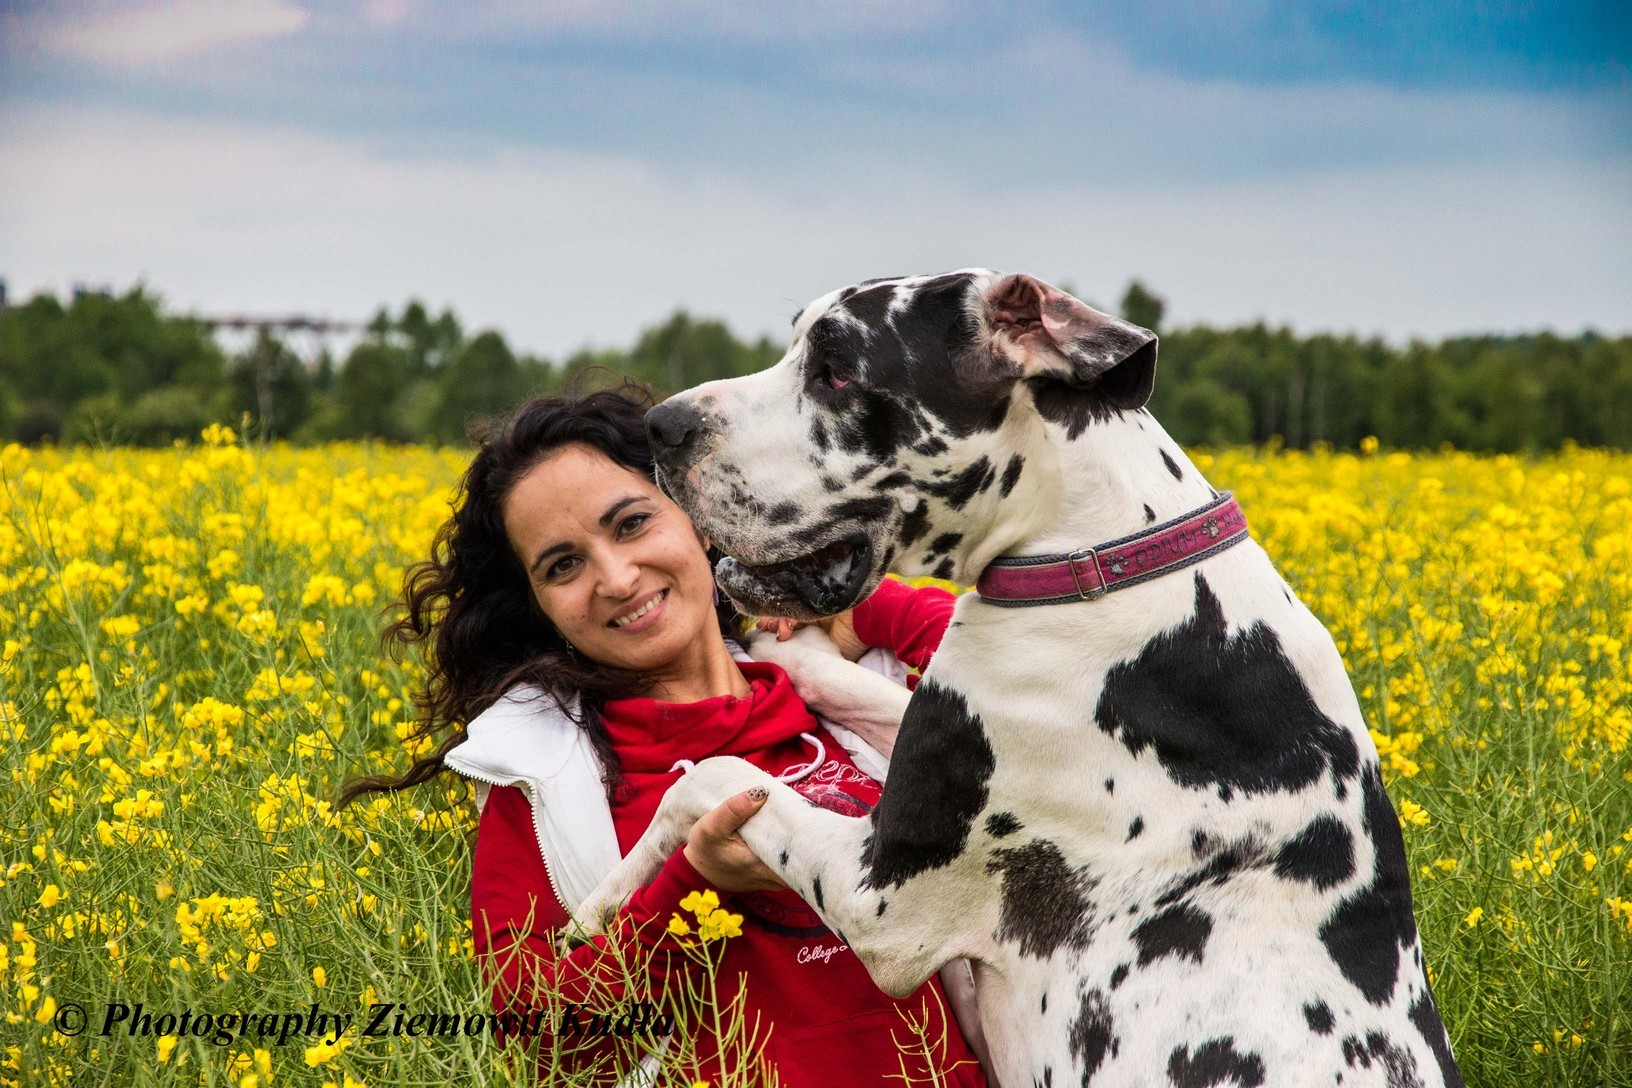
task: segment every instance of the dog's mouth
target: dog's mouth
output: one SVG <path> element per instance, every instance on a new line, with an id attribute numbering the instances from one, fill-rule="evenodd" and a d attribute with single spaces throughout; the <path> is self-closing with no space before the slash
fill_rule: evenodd
<path id="1" fill-rule="evenodd" d="M 753 565 L 727 556 L 716 566 L 716 577 L 720 586 L 740 608 L 751 614 L 780 616 L 802 620 L 812 620 L 841 612 L 858 602 L 873 572 L 875 549 L 866 532 L 855 531 L 801 556 L 771 564 Z"/>

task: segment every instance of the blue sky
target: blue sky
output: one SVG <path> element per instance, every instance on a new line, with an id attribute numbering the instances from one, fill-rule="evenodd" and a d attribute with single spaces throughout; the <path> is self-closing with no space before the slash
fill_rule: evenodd
<path id="1" fill-rule="evenodd" d="M 247 0 L 0 3 L 0 270 L 16 295 L 81 280 L 122 286 L 142 277 L 180 308 L 361 317 L 413 295 L 505 332 L 520 347 L 557 355 L 587 343 L 620 344 L 679 305 L 727 318 L 740 332 L 781 334 L 792 309 L 832 287 L 870 276 L 978 265 L 1035 272 L 1108 306 L 1135 275 L 1167 298 L 1173 321 L 1269 321 L 1401 338 L 1481 330 L 1632 330 L 1632 12 L 1627 4 L 1083 3 L 976 5 L 944 0 L 812 3 L 557 0 L 553 3 Z"/>

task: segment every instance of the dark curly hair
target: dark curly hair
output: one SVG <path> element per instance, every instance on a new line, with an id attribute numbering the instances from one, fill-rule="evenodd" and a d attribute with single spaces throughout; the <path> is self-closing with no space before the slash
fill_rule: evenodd
<path id="1" fill-rule="evenodd" d="M 414 698 L 419 712 L 418 736 L 448 734 L 431 753 L 418 759 L 401 775 L 368 775 L 345 783 L 338 798 L 341 808 L 366 792 L 396 791 L 428 781 L 444 771 L 444 755 L 466 739 L 465 725 L 517 684 L 533 684 L 565 706 L 576 697 L 579 722 L 605 769 L 604 783 L 610 800 L 621 781 L 620 765 L 599 714 L 607 700 L 640 695 L 651 683 L 639 675 L 590 661 L 573 652 L 539 607 L 522 563 L 510 545 L 503 519 L 504 502 L 513 487 L 548 455 L 569 444 L 586 445 L 655 482 L 655 471 L 643 417 L 655 400 L 649 388 L 627 380 L 618 387 L 577 394 L 539 396 L 487 428 L 462 479 L 451 518 L 436 533 L 429 560 L 415 564 L 406 574 L 399 616 L 382 634 L 382 644 L 398 661 L 409 646 L 421 643 L 426 679 Z M 717 607 L 721 632 L 735 633 L 742 619 L 723 595 Z"/>

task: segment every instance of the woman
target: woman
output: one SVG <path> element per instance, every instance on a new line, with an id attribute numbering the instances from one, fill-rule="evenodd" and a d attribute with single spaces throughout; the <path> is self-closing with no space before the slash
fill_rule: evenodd
<path id="1" fill-rule="evenodd" d="M 746 1016 L 771 1030 L 764 1051 L 786 1086 L 880 1083 L 903 1072 L 955 1085 L 984 1085 L 978 1065 L 947 1012 L 937 980 L 899 1002 L 878 991 L 858 960 L 734 833 L 765 799 L 759 790 L 733 798 L 697 823 L 686 844 L 626 906 L 608 935 L 559 955 L 554 940 L 574 903 L 635 843 L 686 762 L 722 754 L 739 756 L 792 784 L 815 803 L 860 817 L 877 801 L 879 787 L 809 712 L 780 667 L 733 656 L 737 616 L 715 591 L 707 542 L 657 486 L 643 426 L 649 399 L 625 388 L 577 398 L 541 397 L 527 404 L 483 441 L 464 478 L 462 501 L 406 584 L 405 616 L 387 633 L 401 644 L 430 640 L 421 710 L 428 724 L 453 734 L 400 778 L 354 782 L 343 796 L 416 784 L 450 766 L 477 779 L 482 808 L 473 867 L 472 901 L 475 947 L 493 979 L 495 1007 L 502 1012 L 580 1005 L 586 1018 L 696 982 L 703 967 L 666 928 L 689 894 L 715 888 L 744 922 L 719 954 L 718 976 L 727 999 L 742 975 Z M 920 668 L 946 628 L 952 596 L 889 583 L 834 630 L 852 658 L 874 640 Z M 908 1020 L 925 1018 L 937 1070 L 902 1054 Z M 636 947 L 650 975 L 638 992 L 626 993 L 620 948 Z M 569 1034 L 582 1020 L 547 1017 L 539 1029 Z M 607 1046 L 575 1049 L 579 1066 L 603 1059 Z"/>

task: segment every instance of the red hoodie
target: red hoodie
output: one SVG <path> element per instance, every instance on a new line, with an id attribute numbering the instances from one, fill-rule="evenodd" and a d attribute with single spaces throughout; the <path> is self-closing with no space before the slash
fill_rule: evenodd
<path id="1" fill-rule="evenodd" d="M 928 1020 L 943 1084 L 980 1088 L 986 1081 L 949 1013 L 937 978 L 899 1002 L 878 991 L 858 959 L 793 892 L 779 891 L 723 895 L 725 908 L 743 916 L 742 935 L 725 940 L 717 976 L 722 999 L 730 996 L 740 973 L 744 981 L 747 1019 L 770 1031 L 762 1052 L 787 1087 L 899 1083 L 903 1070 L 919 1081 L 930 1079 L 922 1057 L 905 1054 L 909 1015 Z M 655 1001 L 684 978 L 700 980 L 704 973 L 665 930 L 671 915 L 694 919 L 679 901 L 708 885 L 678 850 L 652 881 L 634 895 L 616 921 L 615 940 L 649 958 L 649 990 L 626 994 L 605 936 L 557 958 L 550 936 L 568 921 L 568 911 L 552 894 L 536 838 L 530 801 L 518 787 L 495 787 L 481 815 L 473 867 L 472 902 L 477 956 L 487 958 L 498 1012 L 547 1008 L 549 992 L 584 1009 L 574 1017 L 589 1035 L 594 1012 L 622 1013 L 634 1001 Z M 619 847 L 626 854 L 647 827 L 664 792 L 681 774 L 670 770 L 677 760 L 734 754 L 774 775 L 808 765 L 817 753 L 801 732 L 820 738 L 824 761 L 792 787 L 827 809 L 863 817 L 878 800 L 881 786 L 858 770 L 842 747 L 817 723 L 778 666 L 746 661 L 740 666 L 752 689 L 746 697 L 722 696 L 683 705 L 638 698 L 608 702 L 602 717 L 621 760 L 624 783 L 611 810 Z M 909 667 L 922 668 L 946 631 L 954 596 L 934 588 L 914 590 L 888 579 L 853 615 L 862 642 L 891 648 Z M 575 1050 L 573 1061 L 586 1067 L 607 1054 L 607 1047 Z M 558 1019 L 537 1024 L 546 1052 L 550 1031 L 568 1022 Z M 698 1054 L 715 1050 L 705 1027 Z M 707 1064 L 697 1074 L 718 1077 Z"/>

